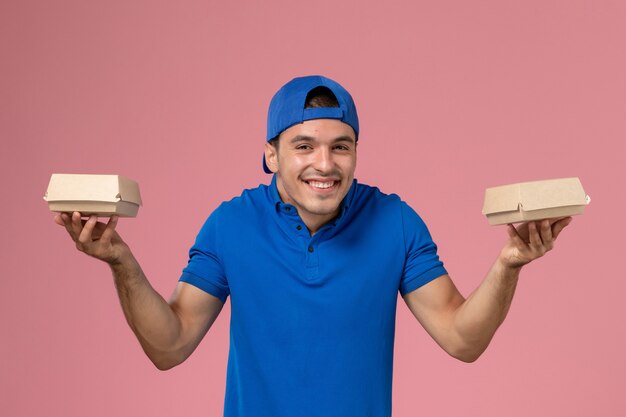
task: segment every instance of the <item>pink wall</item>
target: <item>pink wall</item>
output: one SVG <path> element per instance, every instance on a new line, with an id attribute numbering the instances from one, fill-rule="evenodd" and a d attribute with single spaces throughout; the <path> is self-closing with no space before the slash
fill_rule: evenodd
<path id="1" fill-rule="evenodd" d="M 479 283 L 506 237 L 505 229 L 489 226 L 480 213 L 484 187 L 511 182 L 578 175 L 593 200 L 584 216 L 576 217 L 551 254 L 525 269 L 510 315 L 484 356 L 471 366 L 448 358 L 421 329 L 404 304 L 399 304 L 394 383 L 394 416 L 626 416 L 626 331 L 624 323 L 624 244 L 626 96 L 626 3 L 619 1 L 467 1 L 341 2 L 324 0 L 302 3 L 284 0 L 267 2 L 147 1 L 5 1 L 0 4 L 0 163 L 4 211 L 1 239 L 0 320 L 0 414 L 7 416 L 219 416 L 222 411 L 228 343 L 229 304 L 190 361 L 165 374 L 153 369 L 124 321 L 107 266 L 77 253 L 63 230 L 55 225 L 42 198 L 51 172 L 120 173 L 140 181 L 145 205 L 136 219 L 120 221 L 119 230 L 131 245 L 154 286 L 167 297 L 173 289 L 199 226 L 219 202 L 267 180 L 260 166 L 266 107 L 273 91 L 295 75 L 323 73 L 339 80 L 354 94 L 362 121 L 357 178 L 398 194 L 421 213 L 429 225 L 453 279 L 466 295 Z"/>

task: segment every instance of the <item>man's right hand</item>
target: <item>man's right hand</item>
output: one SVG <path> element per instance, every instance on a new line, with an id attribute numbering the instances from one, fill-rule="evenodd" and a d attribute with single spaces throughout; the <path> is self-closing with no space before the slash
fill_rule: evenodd
<path id="1" fill-rule="evenodd" d="M 54 219 L 57 224 L 65 227 L 70 236 L 75 243 L 78 250 L 112 265 L 121 263 L 124 256 L 128 255 L 130 251 L 128 247 L 115 230 L 118 220 L 118 216 L 112 216 L 106 224 L 97 221 L 97 216 L 93 215 L 87 220 L 82 220 L 79 212 L 70 213 L 61 213 L 56 215 Z"/>

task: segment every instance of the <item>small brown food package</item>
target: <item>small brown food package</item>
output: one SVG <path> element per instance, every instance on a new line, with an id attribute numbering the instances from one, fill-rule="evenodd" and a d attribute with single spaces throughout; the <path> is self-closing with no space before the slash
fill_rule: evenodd
<path id="1" fill-rule="evenodd" d="M 586 205 L 590 203 L 590 197 L 586 194 L 578 177 L 570 178 L 554 179 L 519 183 L 494 187 L 486 189 L 483 209 L 482 213 L 486 216 L 491 225 L 526 222 L 536 220 L 565 217 L 583 213 Z"/>
<path id="2" fill-rule="evenodd" d="M 137 182 L 119 175 L 64 174 L 55 174 L 51 176 L 47 191 L 44 198 L 48 203 L 49 209 L 54 212 L 80 212 L 83 216 L 95 215 L 102 217 L 109 217 L 113 215 L 124 217 L 135 217 L 142 202 Z"/>

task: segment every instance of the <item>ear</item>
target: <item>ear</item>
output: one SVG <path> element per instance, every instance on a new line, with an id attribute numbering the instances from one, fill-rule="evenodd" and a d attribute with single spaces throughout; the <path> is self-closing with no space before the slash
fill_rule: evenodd
<path id="1" fill-rule="evenodd" d="M 275 174 L 278 170 L 278 151 L 271 143 L 267 142 L 265 144 L 265 161 L 268 168 Z"/>

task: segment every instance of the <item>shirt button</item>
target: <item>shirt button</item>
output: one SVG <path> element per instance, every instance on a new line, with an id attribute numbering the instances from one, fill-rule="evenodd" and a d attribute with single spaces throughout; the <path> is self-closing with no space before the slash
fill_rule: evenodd
<path id="1" fill-rule="evenodd" d="M 310 253 L 314 252 L 314 249 L 311 245 L 308 249 L 308 250 Z"/>
<path id="2" fill-rule="evenodd" d="M 302 226 L 301 225 L 297 225 L 296 228 L 299 232 L 302 228 Z"/>

